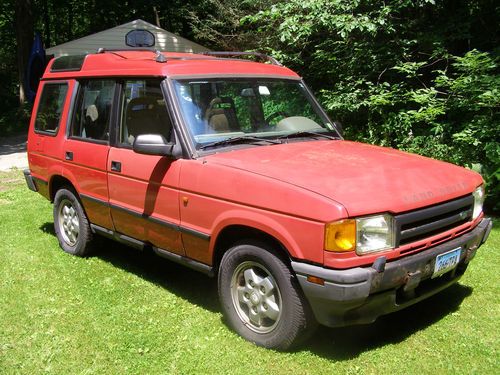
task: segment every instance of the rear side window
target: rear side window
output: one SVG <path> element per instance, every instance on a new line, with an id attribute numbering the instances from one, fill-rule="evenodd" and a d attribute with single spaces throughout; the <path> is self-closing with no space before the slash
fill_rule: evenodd
<path id="1" fill-rule="evenodd" d="M 68 83 L 46 83 L 43 88 L 40 101 L 38 106 L 38 110 L 35 122 L 35 130 L 41 132 L 53 133 L 54 134 L 57 132 L 60 122 L 68 88 Z"/>
<path id="2" fill-rule="evenodd" d="M 93 81 L 82 82 L 75 109 L 70 136 L 89 140 L 102 141 L 109 141 L 109 136 L 110 122 L 115 86 L 115 80 L 91 80 Z"/>

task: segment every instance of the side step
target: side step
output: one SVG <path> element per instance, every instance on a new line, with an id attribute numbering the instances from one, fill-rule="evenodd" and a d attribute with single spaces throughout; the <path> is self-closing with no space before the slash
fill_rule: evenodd
<path id="1" fill-rule="evenodd" d="M 214 269 L 213 267 L 181 255 L 171 252 L 167 250 L 151 246 L 147 243 L 133 238 L 94 224 L 90 224 L 92 232 L 103 236 L 140 250 L 151 247 L 156 254 L 169 260 L 185 266 L 194 270 L 205 274 L 210 277 L 214 277 Z"/>
<path id="2" fill-rule="evenodd" d="M 170 252 L 166 250 L 154 247 L 152 247 L 154 252 L 158 255 L 171 261 L 175 262 L 212 277 L 214 276 L 214 271 L 213 267 L 175 253 Z"/>

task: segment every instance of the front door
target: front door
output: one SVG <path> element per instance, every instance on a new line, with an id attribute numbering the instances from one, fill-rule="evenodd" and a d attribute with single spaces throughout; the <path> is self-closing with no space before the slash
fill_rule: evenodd
<path id="1" fill-rule="evenodd" d="M 120 99 L 121 105 L 119 125 L 115 140 L 116 145 L 110 149 L 107 168 L 108 175 L 109 200 L 115 231 L 133 238 L 151 243 L 153 246 L 179 254 L 184 255 L 179 229 L 179 195 L 178 188 L 180 163 L 170 158 L 136 153 L 131 149 L 134 139 L 141 134 L 162 134 L 168 141 L 173 135 L 172 127 L 160 85 L 160 79 L 135 79 L 122 82 Z"/>

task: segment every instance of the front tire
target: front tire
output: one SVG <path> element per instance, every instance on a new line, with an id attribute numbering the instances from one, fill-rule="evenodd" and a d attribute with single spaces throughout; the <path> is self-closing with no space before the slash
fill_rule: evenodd
<path id="1" fill-rule="evenodd" d="M 272 249 L 263 244 L 243 244 L 235 246 L 227 251 L 222 258 L 218 279 L 219 295 L 224 315 L 228 323 L 238 334 L 257 345 L 272 349 L 285 350 L 300 342 L 304 338 L 308 336 L 316 324 L 307 301 L 290 269 L 280 257 L 272 253 Z"/>
<path id="2" fill-rule="evenodd" d="M 70 254 L 83 257 L 88 255 L 91 250 L 92 233 L 90 227 L 87 217 L 80 202 L 73 191 L 69 188 L 62 188 L 56 192 L 54 200 L 54 206 L 53 211 L 55 232 L 61 248 L 66 252 Z"/>

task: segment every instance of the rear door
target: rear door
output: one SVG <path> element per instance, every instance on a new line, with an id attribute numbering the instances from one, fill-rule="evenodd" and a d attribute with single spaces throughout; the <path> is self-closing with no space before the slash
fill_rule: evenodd
<path id="1" fill-rule="evenodd" d="M 108 171 L 109 200 L 115 231 L 142 241 L 147 241 L 156 247 L 184 255 L 179 229 L 179 194 L 178 189 L 180 162 L 167 157 L 137 154 L 132 149 L 133 140 L 140 134 L 161 134 L 168 140 L 173 138 L 172 126 L 160 85 L 160 79 L 133 79 L 120 82 L 120 106 L 119 123 L 114 140 L 114 145 L 110 150 L 107 167 Z"/>
<path id="2" fill-rule="evenodd" d="M 115 79 L 98 79 L 81 81 L 74 105 L 73 114 L 64 147 L 64 174 L 75 183 L 89 219 L 92 223 L 109 229 L 113 229 L 111 218 L 108 205 L 107 168 L 111 122 L 113 121 L 113 104 L 116 87 Z"/>

